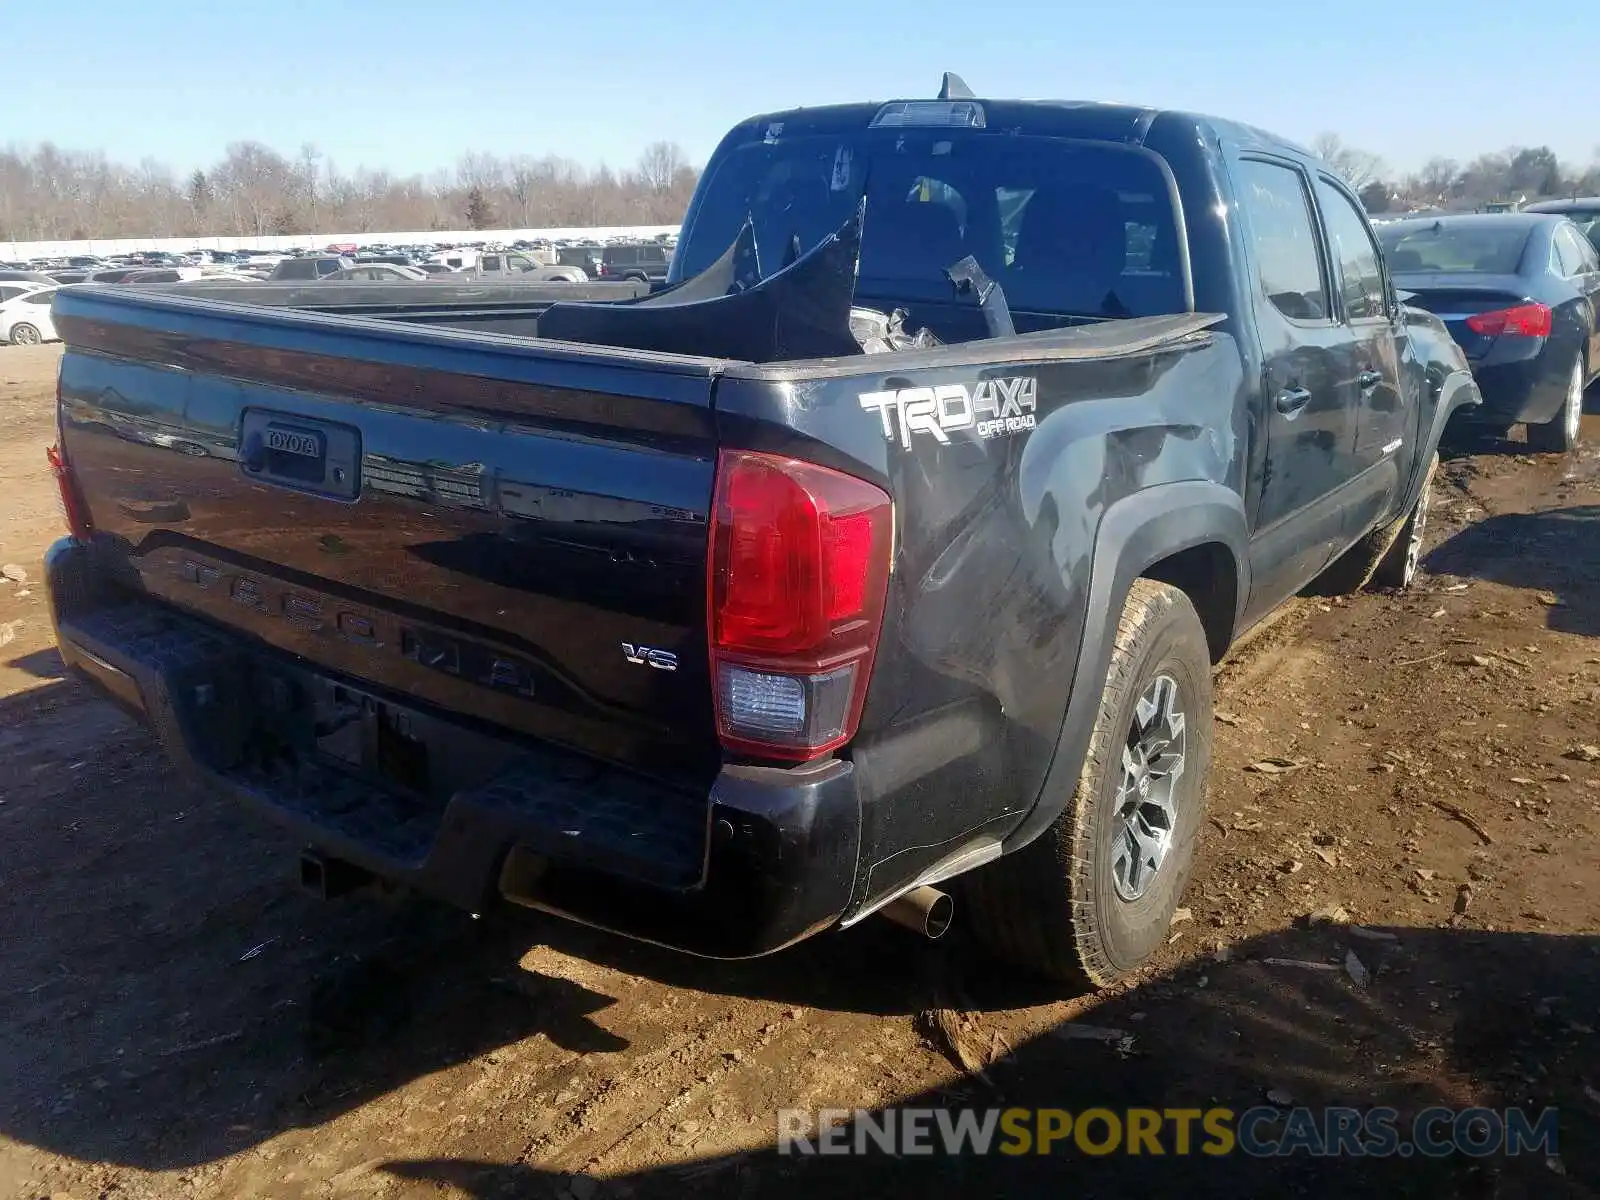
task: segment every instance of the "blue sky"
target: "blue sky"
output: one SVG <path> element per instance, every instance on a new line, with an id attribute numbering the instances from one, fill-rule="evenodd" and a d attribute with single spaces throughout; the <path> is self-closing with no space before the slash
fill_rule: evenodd
<path id="1" fill-rule="evenodd" d="M 1460 158 L 1513 144 L 1550 144 L 1563 159 L 1587 164 L 1600 146 L 1600 95 L 1593 68 L 1597 12 L 1592 0 L 1562 0 L 1521 8 L 1504 0 L 1413 0 L 1335 5 L 1304 0 L 1152 0 L 1083 4 L 1050 0 L 926 0 L 880 5 L 844 0 L 791 2 L 572 0 L 333 0 L 61 0 L 5 25 L 7 94 L 0 140 L 98 150 L 128 164 L 150 155 L 183 170 L 211 162 L 228 141 L 253 137 L 289 154 L 311 141 L 344 169 L 363 164 L 409 173 L 450 166 L 463 151 L 556 153 L 585 162 L 631 163 L 648 140 L 671 138 L 701 162 L 727 126 L 752 113 L 799 105 L 932 94 L 944 69 L 960 72 L 979 95 L 1122 100 L 1199 110 L 1254 123 L 1303 142 L 1328 129 L 1405 171 L 1434 153 Z"/>

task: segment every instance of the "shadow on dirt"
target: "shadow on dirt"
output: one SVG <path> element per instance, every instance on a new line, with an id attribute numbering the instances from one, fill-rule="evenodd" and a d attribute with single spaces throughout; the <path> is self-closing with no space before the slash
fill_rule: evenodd
<path id="1" fill-rule="evenodd" d="M 1047 1185 L 1084 1197 L 1129 1195 L 1474 1196 L 1583 1195 L 1600 1184 L 1591 1084 L 1598 1068 L 1593 997 L 1600 984 L 1600 939 L 1416 929 L 1390 930 L 1397 941 L 1360 940 L 1346 930 L 1283 931 L 1237 948 L 1233 962 L 1189 969 L 1109 999 L 1086 1017 L 1096 1028 L 1131 1034 L 1131 1048 L 1064 1025 L 1036 1038 L 987 1069 L 988 1083 L 969 1075 L 956 1086 L 905 1100 L 906 1107 L 1111 1109 L 1231 1108 L 1242 1132 L 1244 1110 L 1267 1106 L 1249 1128 L 1269 1145 L 1293 1128 L 1292 1106 L 1394 1107 L 1400 1141 L 1410 1141 L 1413 1120 L 1428 1107 L 1522 1106 L 1534 1122 L 1546 1107 L 1558 1108 L 1558 1159 L 1544 1153 L 1315 1159 L 1305 1152 L 1281 1157 L 1178 1155 L 1170 1127 L 1160 1135 L 1165 1155 L 1086 1154 L 1068 1136 L 1048 1159 L 1035 1156 L 784 1157 L 773 1148 L 699 1160 L 601 1182 L 598 1197 L 625 1183 L 630 1195 L 859 1196 L 925 1198 L 930 1195 L 1021 1196 Z M 475 1198 L 557 1195 L 568 1177 L 536 1167 L 463 1160 L 390 1161 L 382 1170 L 403 1179 L 453 1185 Z M 1375 973 L 1369 988 L 1359 989 L 1340 971 L 1268 964 L 1262 959 L 1286 957 L 1336 964 L 1348 947 Z M 1105 1142 L 1107 1125 L 1095 1125 L 1091 1145 Z"/>
<path id="2" fill-rule="evenodd" d="M 80 968 L 71 945 L 51 945 L 31 976 L 8 970 L 0 1005 L 0 1134 L 81 1159 L 163 1169 L 216 1161 L 293 1128 L 320 1125 L 433 1071 L 541 1035 L 571 1053 L 630 1053 L 631 1046 L 590 1019 L 615 1001 L 603 992 L 522 969 L 518 961 L 533 942 L 698 991 L 785 997 L 813 1006 L 894 1013 L 952 999 L 974 1013 L 1051 998 L 1050 987 L 1021 985 L 962 945 L 927 947 L 878 925 L 818 940 L 753 964 L 704 963 L 519 912 L 480 921 L 424 902 L 356 903 L 328 909 L 284 892 L 258 859 L 283 847 L 253 845 L 232 829 L 231 867 L 267 882 L 216 896 L 186 929 L 156 895 L 93 914 L 101 924 L 139 926 L 143 969 Z M 1070 1183 L 1073 1194 L 1324 1195 L 1557 1195 L 1600 1184 L 1600 1148 L 1591 1101 L 1600 1078 L 1594 998 L 1600 991 L 1600 939 L 1403 928 L 1377 940 L 1328 926 L 1274 933 L 1102 1001 L 1082 1020 L 1132 1036 L 1132 1043 L 1069 1026 L 1041 1035 L 958 1085 L 905 1101 L 914 1107 L 1251 1108 L 1287 1093 L 1297 1105 L 1395 1106 L 1406 1122 L 1429 1105 L 1559 1107 L 1559 1164 L 1542 1156 L 1344 1161 L 1173 1156 L 1089 1156 L 1066 1144 L 1053 1158 L 785 1158 L 769 1150 L 706 1158 L 626 1178 L 633 1195 L 861 1196 L 1020 1195 L 1044 1183 Z M 477 1198 L 554 1194 L 570 1180 L 536 1166 L 424 1158 L 382 1165 L 405 1195 L 433 1195 L 445 1183 Z M 168 783 L 168 808 L 184 811 L 189 837 L 230 833 L 228 805 L 213 813 Z M 156 867 L 120 877 L 132 897 L 165 886 Z M 215 925 L 236 929 L 242 952 L 217 962 Z M 1338 969 L 1350 949 L 1374 976 L 1361 990 Z M 1263 962 L 1272 957 L 1325 964 L 1323 969 Z M 1283 1128 L 1275 1117 L 1257 1130 L 1270 1138 Z"/>
<path id="3" fill-rule="evenodd" d="M 1557 601 L 1549 607 L 1547 623 L 1552 630 L 1600 637 L 1600 505 L 1581 505 L 1528 514 L 1514 513 L 1494 516 L 1461 531 L 1431 551 L 1423 562 L 1430 573 L 1482 579 L 1511 586 L 1549 593 Z"/>
<path id="4" fill-rule="evenodd" d="M 952 938 L 931 947 L 880 920 L 754 963 L 707 963 L 531 914 L 499 912 L 482 921 L 420 900 L 318 904 L 290 890 L 295 845 L 173 778 L 145 733 L 71 684 L 0 710 L 6 732 L 0 838 L 0 1135 L 80 1160 L 162 1170 L 212 1163 L 297 1128 L 318 1127 L 442 1069 L 514 1046 L 541 1090 L 559 1088 L 576 1055 L 616 1055 L 598 1071 L 621 1073 L 651 1046 L 630 1043 L 636 1025 L 602 1016 L 620 997 L 521 965 L 533 944 L 686 991 L 776 1000 L 822 1010 L 896 1015 L 944 1005 L 983 1015 L 1059 1000 L 1059 988 L 1019 981 Z M 1056 1159 L 787 1159 L 767 1151 L 698 1161 L 628 1179 L 637 1194 L 839 1195 L 1022 1194 L 1042 1181 L 1071 1184 L 1074 1194 L 1282 1194 L 1551 1195 L 1580 1181 L 1600 1189 L 1595 995 L 1600 995 L 1600 940 L 1448 930 L 1396 930 L 1397 941 L 1361 939 L 1346 929 L 1284 930 L 1099 1002 L 1082 1020 L 1133 1035 L 1132 1046 L 1060 1033 L 1039 1036 L 958 1087 L 907 1102 L 942 1107 L 1249 1107 L 1282 1090 L 1302 1104 L 1392 1105 L 1410 1114 L 1431 1104 L 1559 1106 L 1563 1176 L 1536 1157 L 1322 1164 L 1308 1159 L 1093 1157 L 1070 1150 Z M 560 1181 L 535 1166 L 417 1159 L 382 1168 L 418 1197 L 450 1182 L 476 1197 L 550 1194 Z M 431 1126 L 448 1138 L 451 1116 L 479 1116 L 485 1101 L 464 1095 Z M 1376 974 L 1365 991 L 1338 972 L 1349 948 Z M 1321 962 L 1327 970 L 1264 964 L 1269 957 Z M 780 1098 L 791 1086 L 780 1078 L 763 1087 Z"/>
<path id="5" fill-rule="evenodd" d="M 12 659 L 4 665 L 23 671 L 37 678 L 51 680 L 62 679 L 66 677 L 65 665 L 57 648 L 52 646 L 47 649 L 34 652 Z"/>

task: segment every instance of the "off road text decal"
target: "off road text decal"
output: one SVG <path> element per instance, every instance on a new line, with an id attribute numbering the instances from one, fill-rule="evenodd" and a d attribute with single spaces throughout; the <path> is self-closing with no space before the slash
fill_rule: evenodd
<path id="1" fill-rule="evenodd" d="M 972 428 L 984 439 L 1032 430 L 1036 425 L 1037 381 L 1035 377 L 1014 377 L 982 381 L 970 389 L 965 385 L 953 384 L 860 394 L 859 401 L 864 410 L 879 412 L 885 437 L 910 450 L 913 432 L 930 434 L 939 444 L 949 444 L 949 432 Z"/>

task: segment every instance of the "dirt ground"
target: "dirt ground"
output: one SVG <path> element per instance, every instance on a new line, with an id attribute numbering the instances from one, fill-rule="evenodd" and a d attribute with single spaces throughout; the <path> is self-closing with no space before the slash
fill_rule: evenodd
<path id="1" fill-rule="evenodd" d="M 419 900 L 315 902 L 293 888 L 294 844 L 230 805 L 181 783 L 143 732 L 61 672 L 38 580 L 41 554 L 61 523 L 44 461 L 58 348 L 1 348 L 0 361 L 0 562 L 21 565 L 31 581 L 0 588 L 0 1197 L 431 1197 L 712 1195 L 1017 1196 L 1053 1187 L 1075 1195 L 1590 1195 L 1600 1188 L 1600 803 L 1600 720 L 1600 458 L 1525 455 L 1519 442 L 1453 455 L 1440 475 L 1425 576 L 1413 593 L 1299 603 L 1220 670 L 1218 750 L 1201 865 L 1162 961 L 1126 987 L 1088 998 L 1017 980 L 976 953 L 958 931 L 932 945 L 879 921 L 749 964 L 699 962 L 523 912 L 465 916 Z M 1559 1156 L 1321 1161 L 1060 1155 L 1050 1159 L 795 1159 L 773 1153 L 778 1107 L 1251 1105 L 1281 1104 L 1558 1106 Z"/>

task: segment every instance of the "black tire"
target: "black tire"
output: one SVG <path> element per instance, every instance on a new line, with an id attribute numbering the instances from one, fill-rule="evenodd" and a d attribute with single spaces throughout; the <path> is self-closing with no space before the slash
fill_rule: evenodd
<path id="1" fill-rule="evenodd" d="M 1431 496 L 1430 488 L 1440 460 L 1436 453 L 1432 458 L 1416 504 L 1406 514 L 1367 534 L 1326 567 L 1305 590 L 1306 594 L 1318 596 L 1352 595 L 1368 587 L 1404 589 L 1412 583 L 1420 556 L 1422 534 L 1425 530 Z"/>
<path id="2" fill-rule="evenodd" d="M 1141 578 L 1135 582 L 1124 604 L 1091 741 L 1073 793 L 1057 821 L 1029 845 L 968 876 L 964 889 L 975 937 L 997 955 L 1027 969 L 1078 985 L 1104 986 L 1140 966 L 1166 939 L 1171 918 L 1187 883 L 1203 815 L 1212 739 L 1212 665 L 1205 631 L 1187 595 L 1172 586 Z M 1163 679 L 1173 685 L 1176 709 L 1183 715 L 1183 734 L 1168 741 L 1181 747 L 1182 767 L 1170 784 L 1170 844 L 1139 895 L 1124 896 L 1126 832 L 1125 811 L 1156 807 L 1148 792 L 1124 786 L 1124 756 L 1140 732 L 1139 703 L 1164 687 Z M 1161 724 L 1164 708 L 1146 728 Z"/>
<path id="3" fill-rule="evenodd" d="M 1527 442 L 1530 448 L 1543 452 L 1564 453 L 1577 447 L 1580 437 L 1585 375 L 1585 364 L 1581 353 L 1574 364 L 1565 399 L 1560 410 L 1551 421 L 1537 424 L 1529 423 L 1526 428 Z"/>
<path id="4" fill-rule="evenodd" d="M 10 339 L 13 345 L 36 345 L 42 342 L 41 334 L 37 327 L 27 322 L 19 322 L 11 328 Z"/>

